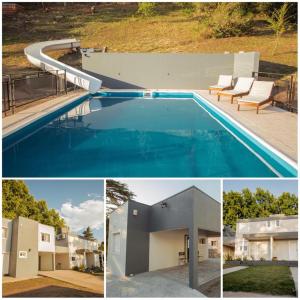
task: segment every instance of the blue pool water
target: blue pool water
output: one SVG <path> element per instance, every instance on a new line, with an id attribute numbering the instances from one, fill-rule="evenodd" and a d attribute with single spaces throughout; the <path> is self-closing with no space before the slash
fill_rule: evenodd
<path id="1" fill-rule="evenodd" d="M 95 97 L 87 100 L 67 112 L 63 112 L 56 118 L 40 124 L 37 128 L 30 128 L 13 142 L 3 144 L 3 173 L 5 177 L 272 177 L 277 176 L 258 157 L 251 152 L 203 109 L 192 99 L 154 99 L 132 98 L 99 98 Z"/>

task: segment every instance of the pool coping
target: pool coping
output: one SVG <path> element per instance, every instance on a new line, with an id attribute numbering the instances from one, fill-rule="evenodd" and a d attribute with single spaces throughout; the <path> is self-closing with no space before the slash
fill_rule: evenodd
<path id="1" fill-rule="evenodd" d="M 161 93 L 178 94 L 188 94 L 186 98 L 192 99 L 205 110 L 217 121 L 243 144 L 247 144 L 242 141 L 221 121 L 216 118 L 204 107 L 196 100 L 204 101 L 206 105 L 224 119 L 232 124 L 236 128 L 249 138 L 260 144 L 272 154 L 274 154 L 289 166 L 296 174 L 292 176 L 285 176 L 280 173 L 275 172 L 276 175 L 280 177 L 296 177 L 298 172 L 298 163 L 271 145 L 264 139 L 260 137 L 251 130 L 236 120 L 231 116 L 215 105 L 198 92 L 194 90 L 172 89 L 103 89 L 98 91 L 95 95 L 101 95 L 105 97 L 105 93 L 136 93 L 136 97 L 145 97 L 145 93 L 157 94 Z M 16 126 L 10 125 L 14 128 L 2 135 L 2 139 L 6 138 L 12 134 L 45 117 L 65 108 L 69 105 L 74 105 L 74 101 L 80 103 L 90 95 L 88 92 L 81 95 L 77 96 L 57 105 L 52 106 L 50 109 L 46 109 L 41 113 L 32 115 L 33 116 Z M 156 98 L 164 99 L 163 95 L 155 97 Z M 249 145 L 248 150 L 255 153 L 255 150 L 251 151 L 251 147 Z M 272 171 L 277 170 L 271 166 Z M 119 95 L 114 98 L 123 97 L 121 96 Z M 177 98 L 173 94 L 172 98 Z M 108 97 L 113 98 L 110 94 Z M 266 163 L 270 168 L 270 164 Z M 133 97 L 133 95 L 129 96 L 126 97 Z M 185 97 L 179 97 L 184 99 Z M 265 163 L 267 162 L 261 160 Z M 259 149 L 260 145 L 258 145 Z M 277 163 L 276 159 L 274 159 Z"/>

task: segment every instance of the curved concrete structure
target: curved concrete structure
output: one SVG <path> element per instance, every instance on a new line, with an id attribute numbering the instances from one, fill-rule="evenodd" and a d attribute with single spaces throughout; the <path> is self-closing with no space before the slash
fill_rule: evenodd
<path id="1" fill-rule="evenodd" d="M 102 81 L 83 72 L 77 69 L 67 65 L 52 58 L 43 53 L 43 50 L 57 50 L 62 49 L 75 48 L 80 46 L 80 42 L 75 39 L 65 39 L 61 40 L 56 40 L 36 43 L 29 46 L 24 49 L 25 54 L 30 62 L 36 66 L 53 74 L 64 74 L 66 71 L 66 79 L 71 82 L 80 87 L 92 93 L 97 92 L 101 87 Z"/>

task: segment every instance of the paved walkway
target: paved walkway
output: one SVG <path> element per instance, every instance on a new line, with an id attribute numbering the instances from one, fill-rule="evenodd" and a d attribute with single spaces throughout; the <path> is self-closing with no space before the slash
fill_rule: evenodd
<path id="1" fill-rule="evenodd" d="M 71 270 L 57 270 L 55 271 L 39 271 L 39 275 L 59 280 L 75 285 L 90 289 L 102 294 L 104 293 L 104 285 L 103 278 L 98 276 L 93 275 Z"/>
<path id="2" fill-rule="evenodd" d="M 240 112 L 237 111 L 237 103 L 230 104 L 230 100 L 222 99 L 218 103 L 216 94 L 210 95 L 207 90 L 199 90 L 198 93 L 246 127 L 258 136 L 277 149 L 295 161 L 297 161 L 297 114 L 286 111 L 274 106 L 269 105 L 264 109 L 260 110 L 258 115 L 255 111 L 255 108 L 251 107 L 243 106 Z"/>
<path id="3" fill-rule="evenodd" d="M 128 277 L 118 278 L 107 274 L 106 279 L 106 293 L 107 297 L 119 298 L 120 297 L 136 297 L 140 298 L 145 297 L 161 297 L 172 298 L 176 297 L 187 298 L 201 298 L 206 296 L 196 290 L 192 289 L 185 285 L 175 280 L 170 279 L 163 276 L 159 274 L 153 274 L 153 272 L 145 272 L 147 273 L 138 274 L 132 277 Z"/>
<path id="4" fill-rule="evenodd" d="M 236 267 L 235 267 L 223 269 L 223 275 L 224 275 L 234 272 L 242 270 L 248 268 L 248 266 L 238 266 Z"/>
<path id="5" fill-rule="evenodd" d="M 17 278 L 9 276 L 3 276 L 2 279 L 2 283 L 12 283 L 26 280 L 40 278 L 40 276 L 35 276 L 27 277 Z"/>
<path id="6" fill-rule="evenodd" d="M 79 97 L 86 94 L 86 92 L 81 91 L 77 91 L 69 94 L 53 98 L 39 104 L 32 106 L 21 111 L 17 112 L 13 115 L 2 118 L 2 134 L 5 135 L 18 129 L 30 123 L 34 120 L 50 113 L 51 112 L 56 110 L 67 104 L 72 102 Z"/>
<path id="7" fill-rule="evenodd" d="M 292 277 L 294 281 L 296 292 L 297 297 L 298 295 L 298 267 L 290 267 L 290 272 L 291 270 Z"/>
<path id="8" fill-rule="evenodd" d="M 289 295 L 272 295 L 259 293 L 243 292 L 223 292 L 223 297 L 226 298 L 293 298 L 293 296 Z"/>

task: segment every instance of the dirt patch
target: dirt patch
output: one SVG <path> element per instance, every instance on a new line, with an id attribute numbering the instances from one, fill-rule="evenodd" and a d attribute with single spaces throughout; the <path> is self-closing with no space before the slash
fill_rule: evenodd
<path id="1" fill-rule="evenodd" d="M 57 280 L 49 278 L 39 278 L 26 280 L 10 283 L 6 283 L 2 285 L 2 296 L 5 297 L 99 297 L 103 297 L 103 294 L 97 293 L 91 290 Z"/>

